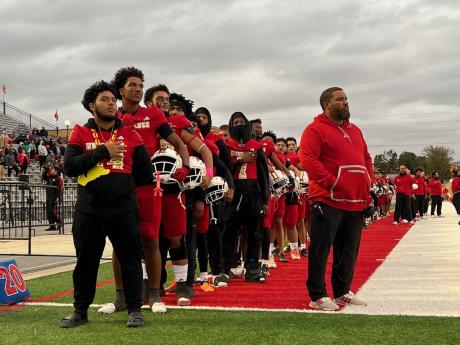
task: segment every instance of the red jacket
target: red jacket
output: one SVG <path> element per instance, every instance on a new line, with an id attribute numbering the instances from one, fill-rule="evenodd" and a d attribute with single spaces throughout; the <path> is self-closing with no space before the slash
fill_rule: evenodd
<path id="1" fill-rule="evenodd" d="M 454 176 L 452 179 L 451 187 L 452 191 L 452 193 L 455 193 L 460 192 L 460 177 L 458 176 Z"/>
<path id="2" fill-rule="evenodd" d="M 406 175 L 396 175 L 394 179 L 394 183 L 396 187 L 397 192 L 409 197 L 413 194 L 413 190 L 412 185 L 415 182 L 413 176 L 405 174 Z"/>
<path id="3" fill-rule="evenodd" d="M 21 166 L 25 163 L 27 163 L 28 166 L 30 164 L 30 160 L 28 155 L 25 153 L 23 152 L 19 154 L 17 159 L 19 163 L 20 167 Z"/>
<path id="4" fill-rule="evenodd" d="M 432 177 L 429 181 L 430 191 L 431 191 L 431 195 L 441 195 L 442 193 L 442 185 L 440 179 L 433 179 Z"/>
<path id="5" fill-rule="evenodd" d="M 425 181 L 424 177 L 415 177 L 412 182 L 418 185 L 418 188 L 414 190 L 414 194 L 417 195 L 424 195 L 426 194 L 425 187 Z"/>
<path id="6" fill-rule="evenodd" d="M 317 116 L 314 120 L 303 132 L 300 145 L 300 157 L 302 167 L 307 171 L 309 178 L 309 196 L 310 202 L 320 201 L 335 208 L 350 211 L 361 211 L 369 204 L 371 179 L 374 175 L 372 160 L 368 152 L 366 143 L 359 128 L 345 120 L 342 126 L 329 119 L 324 113 Z"/>

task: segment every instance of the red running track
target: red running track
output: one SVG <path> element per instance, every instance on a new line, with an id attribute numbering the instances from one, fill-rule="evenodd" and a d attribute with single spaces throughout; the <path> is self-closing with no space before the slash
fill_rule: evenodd
<path id="1" fill-rule="evenodd" d="M 241 279 L 232 280 L 227 288 L 220 288 L 211 293 L 203 293 L 198 286 L 196 288 L 196 296 L 192 301 L 192 306 L 225 307 L 258 308 L 269 309 L 306 309 L 310 300 L 307 294 L 305 285 L 307 274 L 307 257 L 300 260 L 283 263 L 277 262 L 278 268 L 270 270 L 269 281 L 264 284 L 246 283 Z M 370 225 L 368 229 L 363 230 L 361 245 L 352 286 L 352 291 L 357 292 L 371 276 L 410 228 L 410 226 L 402 224 L 396 226 L 392 224 L 392 217 L 388 217 Z M 331 297 L 333 296 L 330 281 L 332 259 L 330 254 L 326 276 L 327 288 Z M 175 294 L 163 297 L 164 302 L 169 305 L 175 305 Z"/>

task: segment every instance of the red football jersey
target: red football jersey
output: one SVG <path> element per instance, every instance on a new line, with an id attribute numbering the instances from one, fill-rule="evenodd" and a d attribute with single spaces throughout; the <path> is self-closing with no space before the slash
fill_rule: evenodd
<path id="1" fill-rule="evenodd" d="M 230 137 L 225 143 L 229 149 L 232 163 L 235 163 L 239 157 L 241 157 L 246 153 L 250 152 L 257 153 L 258 149 L 263 149 L 263 144 L 252 139 L 248 140 L 243 146 L 235 140 Z M 233 174 L 233 178 L 237 180 L 250 179 L 257 180 L 257 165 L 255 161 L 254 162 L 246 163 L 239 166 L 234 170 Z"/>
<path id="2" fill-rule="evenodd" d="M 139 134 L 143 140 L 149 156 L 152 156 L 160 147 L 160 139 L 159 128 L 164 125 L 169 125 L 168 121 L 161 110 L 155 107 L 146 108 L 141 106 L 135 114 L 123 113 L 119 110 L 117 114 L 125 127 L 133 127 Z"/>
<path id="3" fill-rule="evenodd" d="M 137 146 L 143 145 L 142 139 L 138 133 L 129 127 L 122 127 L 113 131 L 108 131 L 103 129 L 99 131 L 88 127 L 89 126 L 81 126 L 77 124 L 74 128 L 68 141 L 68 145 L 75 145 L 81 147 L 84 153 L 90 152 L 97 147 L 110 140 L 123 142 L 126 146 L 127 152 L 124 154 L 123 159 L 115 158 L 102 160 L 95 166 L 108 170 L 107 173 L 114 172 L 118 173 L 131 174 L 133 162 L 132 156 Z"/>

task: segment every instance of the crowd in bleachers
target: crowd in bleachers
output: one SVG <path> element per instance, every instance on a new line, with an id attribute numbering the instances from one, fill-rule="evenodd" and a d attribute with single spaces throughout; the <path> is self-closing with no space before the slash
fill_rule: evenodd
<path id="1" fill-rule="evenodd" d="M 28 169 L 33 161 L 38 162 L 40 167 L 40 173 L 43 177 L 51 167 L 62 173 L 63 171 L 63 158 L 65 150 L 65 143 L 63 139 L 59 137 L 57 139 L 50 137 L 47 130 L 44 127 L 40 130 L 34 128 L 28 133 L 27 138 L 22 141 L 15 143 L 15 139 L 11 133 L 8 133 L 5 128 L 0 135 L 0 180 L 11 177 L 14 171 L 16 178 L 21 174 L 27 174 Z"/>

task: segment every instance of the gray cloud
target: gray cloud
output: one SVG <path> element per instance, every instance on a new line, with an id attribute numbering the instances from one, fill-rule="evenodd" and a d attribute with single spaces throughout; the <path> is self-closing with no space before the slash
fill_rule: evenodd
<path id="1" fill-rule="evenodd" d="M 455 149 L 459 146 L 459 127 L 454 124 L 460 113 L 460 102 L 457 92 L 460 81 L 458 33 L 460 28 L 460 11 L 455 1 L 328 1 L 178 1 L 174 2 L 146 1 L 18 1 L 4 0 L 0 5 L 0 17 L 2 21 L 2 53 L 0 57 L 0 83 L 8 84 L 7 102 L 52 121 L 55 108 L 59 109 L 61 126 L 65 119 L 82 123 L 88 116 L 79 103 L 85 88 L 97 79 L 110 79 L 119 67 L 133 65 L 144 70 L 147 86 L 161 82 L 194 100 L 197 106 L 205 105 L 213 112 L 215 124 L 226 123 L 230 114 L 239 109 L 252 117 L 261 117 L 265 126 L 283 136 L 292 135 L 299 137 L 304 127 L 320 110 L 318 99 L 322 90 L 333 85 L 343 86 L 349 97 L 353 120 L 361 126 L 373 155 L 391 147 L 399 152 L 407 150 L 419 153 L 424 146 L 431 144 L 445 144 Z"/>

